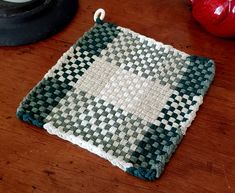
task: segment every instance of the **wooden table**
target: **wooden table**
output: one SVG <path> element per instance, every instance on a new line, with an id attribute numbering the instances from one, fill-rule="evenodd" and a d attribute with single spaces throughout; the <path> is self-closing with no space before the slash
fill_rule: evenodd
<path id="1" fill-rule="evenodd" d="M 193 19 L 186 0 L 144 0 L 140 1 L 126 0 L 101 0 L 97 1 L 87 0 L 80 0 L 80 8 L 74 20 L 60 33 L 44 41 L 26 46 L 14 47 L 0 47 L 0 54 L 0 193 L 82 193 L 86 192 L 103 193 L 109 192 L 132 193 L 140 192 L 145 193 L 155 192 L 162 193 L 230 193 L 235 192 L 235 40 L 220 39 L 212 36 L 205 32 Z M 27 93 L 55 63 L 62 54 L 86 31 L 93 25 L 93 13 L 99 6 L 106 10 L 106 20 L 131 29 L 162 42 L 173 46 L 190 54 L 205 56 L 215 60 L 217 69 L 215 79 L 196 118 L 180 146 L 167 166 L 164 173 L 160 179 L 153 182 L 142 181 L 113 166 L 107 161 L 89 152 L 49 134 L 45 131 L 22 122 L 15 117 L 15 112 L 19 103 Z"/>

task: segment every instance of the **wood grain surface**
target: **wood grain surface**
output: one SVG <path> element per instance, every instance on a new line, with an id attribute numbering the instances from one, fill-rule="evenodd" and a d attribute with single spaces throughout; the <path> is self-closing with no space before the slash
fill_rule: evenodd
<path id="1" fill-rule="evenodd" d="M 153 192 L 164 193 L 235 193 L 235 40 L 216 38 L 205 32 L 193 18 L 186 0 L 80 0 L 80 6 L 75 18 L 63 31 L 48 39 L 31 45 L 15 47 L 0 47 L 0 193 L 7 193 L 120 193 L 149 193 Z M 15 117 L 16 108 L 21 100 L 54 64 L 65 51 L 85 32 L 93 25 L 93 13 L 99 6 L 106 10 L 106 20 L 128 28 L 167 44 L 171 44 L 176 48 L 191 54 L 205 56 L 213 59 L 216 63 L 216 74 L 215 79 L 192 125 L 188 130 L 187 134 L 166 168 L 160 179 L 150 182 L 140 180 L 128 174 L 113 166 L 107 161 L 81 148 L 48 134 L 45 130 L 40 129 L 22 122 Z"/>

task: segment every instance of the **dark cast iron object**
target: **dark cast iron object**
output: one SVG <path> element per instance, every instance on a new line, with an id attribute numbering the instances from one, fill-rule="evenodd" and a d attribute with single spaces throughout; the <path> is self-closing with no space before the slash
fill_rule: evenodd
<path id="1" fill-rule="evenodd" d="M 20 3 L 16 3 L 4 0 L 0 0 L 0 46 L 9 46 L 22 45 L 32 43 L 46 38 L 56 33 L 62 29 L 72 19 L 76 12 L 78 4 L 78 0 L 33 0 L 26 2 Z"/>

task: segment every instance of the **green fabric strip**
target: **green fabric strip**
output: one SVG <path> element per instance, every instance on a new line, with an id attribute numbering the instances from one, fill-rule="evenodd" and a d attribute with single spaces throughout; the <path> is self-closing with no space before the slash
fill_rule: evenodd
<path id="1" fill-rule="evenodd" d="M 133 175 L 142 179 L 151 180 L 156 179 L 154 178 L 159 177 L 164 169 L 165 164 L 166 164 L 175 150 L 177 146 L 180 142 L 183 136 L 179 129 L 173 128 L 169 131 L 165 129 L 160 126 L 157 126 L 153 124 L 145 134 L 143 138 L 139 143 L 138 146 L 131 156 L 130 159 L 133 164 L 133 167 L 127 168 L 127 172 Z"/>
<path id="2" fill-rule="evenodd" d="M 183 76 L 177 85 L 175 89 L 176 90 L 181 94 L 185 94 L 192 97 L 195 96 L 204 96 L 208 89 L 214 77 L 215 71 L 215 66 L 213 61 L 207 58 L 202 57 L 198 56 L 188 56 L 185 61 L 190 63 L 187 65 L 187 69 Z"/>

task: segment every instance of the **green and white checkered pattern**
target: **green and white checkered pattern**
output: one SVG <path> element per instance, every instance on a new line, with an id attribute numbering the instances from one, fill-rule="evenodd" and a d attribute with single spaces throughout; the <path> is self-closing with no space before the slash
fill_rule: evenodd
<path id="1" fill-rule="evenodd" d="M 135 176 L 143 179 L 152 180 L 160 176 L 165 166 L 193 120 L 214 75 L 214 61 L 205 58 L 186 54 L 173 48 L 124 28 L 108 23 L 101 22 L 93 27 L 68 50 L 28 95 L 24 99 L 17 110 L 17 116 L 27 122 L 44 128 L 49 132 L 80 146 L 108 160 L 113 164 Z"/>

